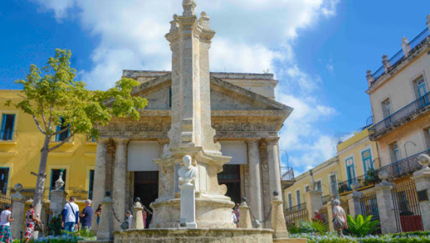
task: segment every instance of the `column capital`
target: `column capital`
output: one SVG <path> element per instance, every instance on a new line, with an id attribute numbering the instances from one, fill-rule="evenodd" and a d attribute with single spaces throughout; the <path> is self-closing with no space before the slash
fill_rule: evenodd
<path id="1" fill-rule="evenodd" d="M 255 143 L 259 143 L 257 142 L 261 141 L 261 138 L 258 138 L 254 137 L 256 138 L 252 137 L 254 138 L 249 138 L 245 139 L 245 143 L 250 144 Z"/>
<path id="2" fill-rule="evenodd" d="M 126 145 L 130 140 L 129 138 L 125 138 L 117 137 L 118 138 L 113 138 L 113 140 L 114 140 L 116 144 L 122 145 Z"/>
<path id="3" fill-rule="evenodd" d="M 110 138 L 106 137 L 101 137 L 97 138 L 97 143 L 103 144 L 107 144 L 110 140 Z"/>
<path id="4" fill-rule="evenodd" d="M 265 139 L 268 144 L 270 145 L 277 144 L 280 138 L 278 137 L 269 137 L 271 138 L 267 138 Z"/>

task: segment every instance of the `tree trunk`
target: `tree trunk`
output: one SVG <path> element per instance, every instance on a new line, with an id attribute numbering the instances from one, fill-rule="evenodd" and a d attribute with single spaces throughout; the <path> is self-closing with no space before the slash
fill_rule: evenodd
<path id="1" fill-rule="evenodd" d="M 41 214 L 42 204 L 45 186 L 46 172 L 47 162 L 49 150 L 49 146 L 50 138 L 49 136 L 45 136 L 45 140 L 41 151 L 41 155 L 39 167 L 39 173 L 38 173 L 36 186 L 33 203 L 35 207 L 35 213 L 40 215 L 40 217 L 43 217 L 39 214 Z M 43 222 L 46 223 L 48 222 Z"/>

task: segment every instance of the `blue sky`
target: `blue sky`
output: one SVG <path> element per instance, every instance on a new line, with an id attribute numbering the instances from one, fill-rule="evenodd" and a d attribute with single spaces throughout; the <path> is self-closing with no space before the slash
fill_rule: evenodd
<path id="1" fill-rule="evenodd" d="M 281 131 L 281 149 L 288 153 L 289 161 L 299 173 L 322 162 L 335 154 L 335 143 L 341 138 L 364 126 L 371 112 L 368 96 L 365 92 L 367 85 L 365 75 L 367 68 L 373 71 L 381 66 L 381 57 L 384 53 L 390 56 L 400 50 L 401 38 L 405 35 L 410 41 L 426 27 L 426 17 L 430 9 L 430 1 L 410 1 L 407 5 L 403 1 L 337 0 L 310 0 L 306 1 L 258 0 L 197 0 L 197 12 L 206 11 L 211 18 L 212 28 L 218 32 L 213 43 L 211 58 L 211 71 L 261 72 L 268 70 L 275 73 L 280 81 L 276 99 L 296 109 Z M 86 82 L 91 89 L 107 89 L 120 77 L 122 69 L 168 70 L 170 66 L 170 49 L 163 36 L 169 30 L 169 22 L 173 13 L 181 13 L 181 0 L 151 1 L 147 0 L 135 1 L 35 0 L 29 1 L 11 0 L 0 2 L 0 28 L 3 34 L 0 40 L 0 89 L 20 89 L 13 81 L 22 78 L 31 64 L 43 65 L 56 48 L 72 49 L 72 64 L 79 72 L 79 78 Z M 287 162 L 284 154 L 283 163 Z"/>

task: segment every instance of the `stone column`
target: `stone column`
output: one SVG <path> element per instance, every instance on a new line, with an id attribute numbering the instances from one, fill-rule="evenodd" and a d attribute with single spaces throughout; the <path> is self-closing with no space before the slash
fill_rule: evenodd
<path id="1" fill-rule="evenodd" d="M 26 197 L 19 193 L 22 189 L 22 185 L 18 183 L 14 187 L 15 191 L 16 191 L 14 195 L 11 195 L 12 205 L 12 216 L 14 220 L 11 224 L 12 238 L 15 239 L 19 239 L 20 237 L 20 231 L 23 231 L 24 218 L 25 212 L 25 203 Z"/>
<path id="2" fill-rule="evenodd" d="M 133 213 L 132 224 L 131 229 L 144 229 L 143 218 L 142 212 L 143 208 L 141 203 L 140 202 L 140 198 L 137 198 L 133 208 Z"/>
<path id="3" fill-rule="evenodd" d="M 396 220 L 394 212 L 394 205 L 392 197 L 392 193 L 391 191 L 396 184 L 386 181 L 388 174 L 384 169 L 378 173 L 379 178 L 383 180 L 383 181 L 375 186 L 375 190 L 377 199 L 382 234 L 396 233 L 397 229 Z"/>
<path id="4" fill-rule="evenodd" d="M 262 204 L 263 206 L 262 197 L 261 179 L 261 175 L 260 166 L 261 168 L 260 160 L 260 156 L 258 143 L 258 139 L 250 139 L 246 141 L 248 149 L 249 176 L 248 181 L 251 183 L 250 188 L 250 194 L 247 196 L 249 200 L 249 206 L 253 216 L 260 221 L 264 220 L 263 219 L 263 211 Z"/>
<path id="5" fill-rule="evenodd" d="M 310 190 L 305 194 L 306 206 L 308 213 L 308 220 L 311 221 L 314 215 L 314 211 L 316 210 L 318 211 L 323 207 L 322 196 L 322 192 L 317 190 Z"/>
<path id="6" fill-rule="evenodd" d="M 100 224 L 98 228 L 97 235 L 97 240 L 100 241 L 109 241 L 113 239 L 113 234 L 114 228 L 113 224 L 114 220 L 113 209 L 113 204 L 114 204 L 112 199 L 110 196 L 110 192 L 106 192 L 105 197 L 101 203 L 103 207 L 103 209 L 101 213 Z"/>
<path id="7" fill-rule="evenodd" d="M 106 190 L 106 175 L 107 145 L 110 139 L 104 138 L 99 138 L 98 141 L 97 146 L 95 166 L 94 179 L 94 186 L 93 197 L 92 201 L 93 201 L 92 207 L 94 212 L 97 210 L 98 206 L 102 201 Z M 97 232 L 98 227 L 97 222 L 97 218 L 95 215 L 92 219 L 92 227 L 91 227 L 94 232 Z"/>
<path id="8" fill-rule="evenodd" d="M 115 159 L 114 163 L 113 188 L 113 207 L 114 213 L 119 220 L 114 220 L 114 230 L 121 230 L 120 226 L 122 222 L 125 218 L 126 206 L 125 208 L 126 194 L 126 182 L 127 158 L 126 160 L 127 152 L 127 147 L 128 139 L 116 138 L 115 140 L 116 148 Z"/>
<path id="9" fill-rule="evenodd" d="M 327 218 L 328 216 L 327 222 L 329 226 L 329 231 L 332 232 L 334 231 L 334 226 L 332 220 L 333 222 L 334 217 L 333 210 L 333 206 L 332 201 L 328 201 L 326 205 L 327 209 Z"/>
<path id="10" fill-rule="evenodd" d="M 269 138 L 271 139 L 267 139 L 267 157 L 268 161 L 269 177 L 269 185 L 270 191 L 271 193 L 278 192 L 282 192 L 281 185 L 281 181 L 280 168 L 278 152 L 277 145 L 279 138 Z M 263 220 L 267 220 L 266 227 L 268 228 L 272 228 L 271 224 L 272 220 L 268 219 Z"/>
<path id="11" fill-rule="evenodd" d="M 288 238 L 288 231 L 287 231 L 285 219 L 283 211 L 283 202 L 281 197 L 278 193 L 274 192 L 274 196 L 272 202 L 271 223 L 273 231 L 274 229 L 273 238 L 275 239 L 284 238 Z"/>
<path id="12" fill-rule="evenodd" d="M 363 213 L 361 209 L 361 203 L 360 199 L 365 195 L 362 193 L 357 191 L 358 187 L 359 189 L 359 184 L 356 182 L 355 182 L 351 184 L 351 188 L 353 189 L 353 193 L 347 196 L 350 213 L 351 216 L 354 217 L 357 215 L 363 215 Z"/>
<path id="13" fill-rule="evenodd" d="M 428 198 L 430 194 L 430 169 L 428 166 L 430 162 L 430 158 L 427 154 L 422 154 L 417 157 L 419 162 L 423 167 L 421 170 L 414 172 L 412 179 L 414 180 L 416 185 L 416 189 L 420 194 L 427 195 L 427 200 L 421 200 L 419 203 L 420 208 L 422 217 L 424 231 L 430 231 L 430 203 Z"/>
<path id="14" fill-rule="evenodd" d="M 240 211 L 240 217 L 239 224 L 239 228 L 252 228 L 252 221 L 249 209 L 249 207 L 246 202 L 246 198 L 244 198 L 244 199 L 242 202 L 239 207 Z"/>

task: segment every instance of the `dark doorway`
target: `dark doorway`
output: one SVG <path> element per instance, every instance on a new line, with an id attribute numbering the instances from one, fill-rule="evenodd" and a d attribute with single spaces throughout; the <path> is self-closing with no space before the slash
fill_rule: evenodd
<path id="1" fill-rule="evenodd" d="M 148 209 L 152 211 L 153 210 L 149 207 L 150 203 L 154 202 L 157 197 L 158 199 L 158 180 L 159 176 L 157 171 L 152 172 L 134 172 L 134 198 L 140 197 L 143 205 Z M 150 222 L 152 218 L 152 215 L 148 215 L 145 226 L 148 227 Z"/>
<path id="2" fill-rule="evenodd" d="M 240 175 L 240 165 L 224 165 L 223 170 L 224 171 L 218 174 L 218 178 L 219 184 L 225 184 L 227 187 L 227 192 L 226 196 L 230 197 L 232 201 L 236 203 L 240 203 L 241 201 L 241 196 Z"/>
<path id="3" fill-rule="evenodd" d="M 7 194 L 8 182 L 9 172 L 9 168 L 6 168 L 2 167 L 4 168 L 0 168 L 0 193 L 5 194 Z"/>

